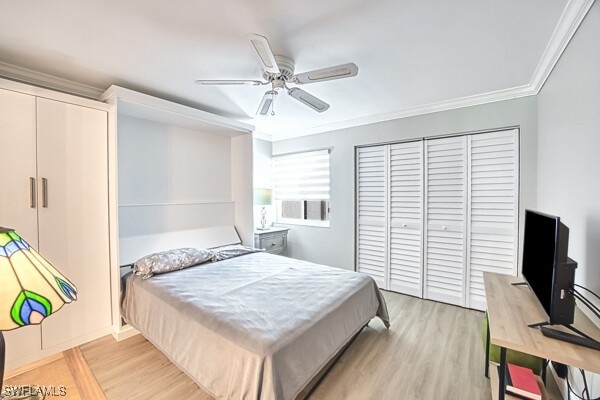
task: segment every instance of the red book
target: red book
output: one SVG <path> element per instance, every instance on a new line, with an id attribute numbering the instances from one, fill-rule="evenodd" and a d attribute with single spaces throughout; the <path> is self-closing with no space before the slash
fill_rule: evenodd
<path id="1" fill-rule="evenodd" d="M 542 395 L 534 374 L 531 369 L 526 368 L 508 363 L 507 368 L 506 383 L 507 381 L 506 392 L 517 395 L 527 399 L 538 400 L 542 400 Z"/>

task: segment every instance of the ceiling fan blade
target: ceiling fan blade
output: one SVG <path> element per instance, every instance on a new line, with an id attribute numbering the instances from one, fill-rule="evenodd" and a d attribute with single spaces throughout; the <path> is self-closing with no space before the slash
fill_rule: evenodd
<path id="1" fill-rule="evenodd" d="M 298 88 L 293 88 L 288 91 L 288 93 L 290 96 L 311 108 L 320 113 L 325 111 L 331 106 L 314 96 Z"/>
<path id="2" fill-rule="evenodd" d="M 292 78 L 292 82 L 300 84 L 305 84 L 330 80 L 353 77 L 358 74 L 358 67 L 353 63 L 344 64 L 303 73 L 296 75 Z"/>
<path id="3" fill-rule="evenodd" d="M 248 34 L 247 36 L 249 41 L 251 45 L 258 57 L 262 68 L 264 71 L 275 74 L 279 74 L 280 72 L 276 62 L 275 58 L 271 49 L 268 41 L 266 37 L 256 34 Z"/>
<path id="4" fill-rule="evenodd" d="M 277 92 L 273 90 L 268 90 L 264 95 L 262 99 L 256 114 L 259 115 L 264 116 L 268 115 L 269 112 L 273 110 L 273 107 L 275 98 L 278 94 Z"/>
<path id="5" fill-rule="evenodd" d="M 195 83 L 202 85 L 247 85 L 256 86 L 264 84 L 263 82 L 255 80 L 196 80 Z"/>

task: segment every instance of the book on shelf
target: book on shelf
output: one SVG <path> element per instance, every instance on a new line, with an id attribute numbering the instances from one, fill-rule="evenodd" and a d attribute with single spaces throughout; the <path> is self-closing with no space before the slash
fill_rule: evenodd
<path id="1" fill-rule="evenodd" d="M 542 400 L 542 394 L 535 376 L 532 370 L 527 368 L 508 363 L 507 365 L 506 382 L 506 392 L 520 397 L 525 399 L 538 400 Z M 500 374 L 500 366 L 498 366 L 499 372 Z"/>

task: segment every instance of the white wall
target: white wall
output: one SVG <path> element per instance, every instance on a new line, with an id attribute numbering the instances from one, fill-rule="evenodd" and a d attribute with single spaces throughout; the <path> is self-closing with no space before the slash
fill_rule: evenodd
<path id="1" fill-rule="evenodd" d="M 536 203 L 537 149 L 537 101 L 535 97 L 528 97 L 513 100 L 401 119 L 281 141 L 273 142 L 273 155 L 297 151 L 331 148 L 331 228 L 296 226 L 292 226 L 289 233 L 288 252 L 292 257 L 348 269 L 354 269 L 354 146 L 359 145 L 377 143 L 448 134 L 468 132 L 513 126 L 521 126 L 521 165 L 520 198 L 521 208 L 534 207 Z"/>
<path id="2" fill-rule="evenodd" d="M 272 188 L 273 184 L 272 179 L 272 142 L 255 138 L 253 140 L 253 167 L 254 171 L 253 182 L 254 188 Z M 266 213 L 267 227 L 275 220 L 275 206 L 266 206 Z M 260 226 L 261 214 L 262 206 L 254 206 L 254 224 L 256 227 Z"/>
<path id="3" fill-rule="evenodd" d="M 253 245 L 253 197 L 253 142 L 252 135 L 248 134 L 231 138 L 231 187 L 232 199 L 235 204 L 235 225 L 238 233 L 241 238 L 244 245 L 249 246 Z"/>
<path id="4" fill-rule="evenodd" d="M 235 225 L 245 244 L 251 244 L 253 227 L 252 214 L 252 142 L 250 134 L 233 137 L 221 136 L 126 116 L 118 115 L 118 151 L 119 235 L 121 239 L 133 236 L 225 225 Z"/>
<path id="5" fill-rule="evenodd" d="M 596 2 L 592 7 L 545 84 L 538 97 L 538 209 L 558 216 L 570 228 L 569 256 L 578 262 L 576 273 L 576 282 L 600 293 L 600 83 L 600 3 Z M 600 375 L 594 375 L 592 397 L 600 396 Z"/>
<path id="6" fill-rule="evenodd" d="M 118 123 L 118 133 L 119 205 L 133 204 L 176 203 L 204 201 L 231 201 L 231 138 L 162 124 L 119 114 Z"/>

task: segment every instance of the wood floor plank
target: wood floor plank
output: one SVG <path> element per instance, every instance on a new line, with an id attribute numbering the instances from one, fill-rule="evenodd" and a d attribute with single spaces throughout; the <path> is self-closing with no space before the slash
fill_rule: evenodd
<path id="1" fill-rule="evenodd" d="M 46 399 L 58 398 L 68 400 L 88 400 L 88 397 L 83 397 L 78 390 L 74 377 L 72 375 L 67 362 L 63 356 L 54 361 L 15 376 L 5 381 L 4 384 L 5 388 L 10 387 L 30 386 L 34 385 L 48 391 Z"/>
<path id="2" fill-rule="evenodd" d="M 357 400 L 372 399 L 384 400 L 413 399 L 467 399 L 471 400 L 490 399 L 489 381 L 484 377 L 484 351 L 479 329 L 483 313 L 475 311 L 389 292 L 384 292 L 390 314 L 392 326 L 388 331 L 378 319 L 372 320 L 346 352 L 310 398 L 317 400 L 353 399 Z M 213 398 L 202 390 L 141 335 L 117 343 L 112 337 L 106 337 L 80 347 L 96 378 L 108 400 L 165 399 L 182 398 L 208 400 Z"/>
<path id="3" fill-rule="evenodd" d="M 106 398 L 93 373 L 79 348 L 72 348 L 63 353 L 71 374 L 75 381 L 78 391 L 83 399 L 106 400 Z"/>

